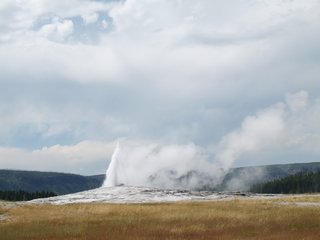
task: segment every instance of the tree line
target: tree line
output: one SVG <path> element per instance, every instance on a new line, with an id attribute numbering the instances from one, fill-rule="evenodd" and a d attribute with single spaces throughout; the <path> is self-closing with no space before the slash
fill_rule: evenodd
<path id="1" fill-rule="evenodd" d="M 0 198 L 1 200 L 12 201 L 26 201 L 38 198 L 45 198 L 50 197 L 57 196 L 55 193 L 47 191 L 28 192 L 26 191 L 21 190 L 17 191 L 0 191 Z"/>
<path id="2" fill-rule="evenodd" d="M 259 183 L 252 186 L 250 190 L 251 192 L 260 193 L 265 193 L 292 194 L 307 193 L 311 193 L 320 192 L 320 172 L 312 173 L 313 172 L 305 173 L 301 172 L 283 178 L 263 183 Z"/>

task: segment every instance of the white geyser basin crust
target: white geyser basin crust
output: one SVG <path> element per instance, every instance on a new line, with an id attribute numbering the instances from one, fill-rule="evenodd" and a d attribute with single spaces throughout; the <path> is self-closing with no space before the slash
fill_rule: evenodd
<path id="1" fill-rule="evenodd" d="M 267 194 L 234 193 L 223 192 L 221 193 L 217 192 L 203 191 L 175 190 L 169 190 L 153 188 L 141 187 L 119 186 L 117 187 L 103 187 L 87 191 L 71 194 L 41 199 L 36 199 L 28 202 L 30 203 L 43 204 L 62 204 L 85 203 L 157 203 L 166 202 L 189 201 L 224 200 L 231 200 L 239 197 L 244 198 L 271 198 L 278 197 L 281 195 Z"/>

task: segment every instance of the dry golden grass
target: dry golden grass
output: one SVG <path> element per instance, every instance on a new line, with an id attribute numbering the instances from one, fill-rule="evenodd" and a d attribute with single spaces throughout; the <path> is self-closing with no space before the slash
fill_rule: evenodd
<path id="1" fill-rule="evenodd" d="M 297 195 L 290 195 L 275 199 L 274 201 L 277 202 L 296 202 L 305 202 L 320 203 L 320 194 L 299 194 Z"/>
<path id="2" fill-rule="evenodd" d="M 285 206 L 277 204 L 271 200 L 235 200 L 233 201 L 172 203 L 168 204 L 133 204 L 127 205 L 105 204 L 79 204 L 54 206 L 56 205 L 25 205 L 11 209 L 6 213 L 11 219 L 0 222 L 0 239 L 110 239 L 114 240 L 123 239 L 253 239 L 320 239 L 320 207 L 307 207 Z"/>

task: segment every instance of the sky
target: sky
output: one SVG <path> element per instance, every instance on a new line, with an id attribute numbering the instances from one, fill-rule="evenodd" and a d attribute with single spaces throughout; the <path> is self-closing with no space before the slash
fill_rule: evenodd
<path id="1" fill-rule="evenodd" d="M 238 0 L 74 0 L 62 1 L 40 0 L 0 0 L 0 169 L 13 169 L 70 172 L 91 175 L 105 172 L 118 140 L 140 149 L 146 146 L 157 146 L 150 149 L 167 149 L 171 154 L 170 161 L 174 162 L 183 155 L 195 165 L 201 165 L 205 155 L 205 161 L 216 162 L 223 168 L 257 165 L 320 161 L 320 2 L 316 0 Z M 156 154 L 152 161 L 162 161 L 163 157 L 157 159 Z"/>

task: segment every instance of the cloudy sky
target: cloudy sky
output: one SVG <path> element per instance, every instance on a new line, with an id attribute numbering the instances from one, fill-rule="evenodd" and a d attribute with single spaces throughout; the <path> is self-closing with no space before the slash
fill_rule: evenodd
<path id="1" fill-rule="evenodd" d="M 154 145 L 175 149 L 175 157 L 184 156 L 186 149 L 194 148 L 206 155 L 207 161 L 217 161 L 223 167 L 299 162 L 320 161 L 320 2 L 316 0 L 184 0 L 73 0 L 63 1 L 41 0 L 0 0 L 0 168 L 56 171 L 92 174 L 105 172 L 117 140 L 128 141 L 140 147 Z M 191 157 L 192 161 L 197 164 L 197 157 Z"/>

